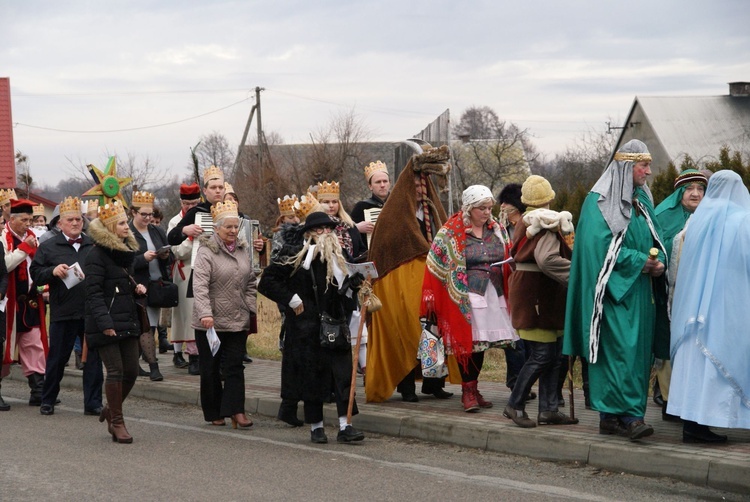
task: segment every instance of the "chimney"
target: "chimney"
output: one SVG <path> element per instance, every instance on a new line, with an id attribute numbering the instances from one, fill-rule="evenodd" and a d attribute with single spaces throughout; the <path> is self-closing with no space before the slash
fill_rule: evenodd
<path id="1" fill-rule="evenodd" d="M 729 95 L 733 97 L 750 97 L 750 82 L 730 82 L 729 85 Z"/>

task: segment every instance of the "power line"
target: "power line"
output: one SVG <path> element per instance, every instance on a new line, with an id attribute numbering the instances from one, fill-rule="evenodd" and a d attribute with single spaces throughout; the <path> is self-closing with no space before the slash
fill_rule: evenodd
<path id="1" fill-rule="evenodd" d="M 246 88 L 239 88 L 235 89 L 202 89 L 188 90 L 156 91 L 108 91 L 86 92 L 49 93 L 14 93 L 12 97 L 32 97 L 75 96 L 102 96 L 125 95 L 147 95 L 170 94 L 212 94 L 221 93 L 244 92 L 251 92 Z"/>
<path id="2" fill-rule="evenodd" d="M 16 122 L 15 126 L 22 126 L 37 129 L 57 132 L 70 133 L 96 134 L 101 133 L 107 133 L 126 132 L 157 128 L 186 122 L 222 111 L 252 99 L 251 97 L 247 97 L 247 98 L 218 109 L 194 116 L 170 122 L 145 126 L 131 128 L 107 130 L 70 130 L 47 127 Z"/>

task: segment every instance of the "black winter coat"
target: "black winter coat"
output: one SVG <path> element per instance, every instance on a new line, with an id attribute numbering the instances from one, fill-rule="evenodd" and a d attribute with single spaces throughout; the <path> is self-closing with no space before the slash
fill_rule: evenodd
<path id="1" fill-rule="evenodd" d="M 144 254 L 148 249 L 146 241 L 137 229 L 136 231 L 131 221 L 130 227 L 138 245 L 138 251 L 135 257 L 133 265 L 134 272 L 133 277 L 138 284 L 148 285 L 150 279 L 149 262 L 145 259 Z M 166 232 L 159 227 L 149 224 L 148 231 L 156 250 L 168 244 Z M 173 260 L 173 256 L 170 250 L 169 257 L 162 259 L 158 259 L 162 279 L 171 280 L 170 267 Z"/>
<path id="2" fill-rule="evenodd" d="M 141 328 L 134 296 L 134 286 L 130 278 L 133 264 L 138 245 L 133 235 L 129 235 L 124 241 L 108 231 L 97 218 L 89 225 L 89 234 L 96 246 L 90 251 L 84 264 L 86 299 L 86 309 L 85 329 L 88 345 L 93 348 L 115 342 L 124 337 L 135 337 L 141 335 Z M 118 336 L 112 337 L 102 334 L 105 329 L 114 329 Z"/>
<path id="3" fill-rule="evenodd" d="M 62 233 L 58 233 L 42 243 L 38 248 L 30 267 L 30 273 L 35 285 L 49 285 L 50 320 L 54 322 L 59 321 L 85 319 L 85 281 L 78 284 L 69 290 L 61 279 L 53 275 L 54 269 L 61 264 L 71 265 L 78 262 L 82 269 L 89 253 L 94 247 L 92 240 L 86 235 L 81 235 L 83 241 L 77 251 Z"/>
<path id="4" fill-rule="evenodd" d="M 320 305 L 314 294 L 311 271 L 300 267 L 294 274 L 292 265 L 281 265 L 283 261 L 302 249 L 301 237 L 295 226 L 285 225 L 282 229 L 284 245 L 276 261 L 264 269 L 257 291 L 282 306 L 285 314 L 285 334 L 282 363 L 281 398 L 320 402 L 324 401 L 330 396 L 332 381 L 344 402 L 348 401 L 352 364 L 351 350 L 338 352 L 321 348 L 319 337 L 321 304 L 324 311 L 333 316 L 346 316 L 350 311 L 347 307 L 347 300 L 333 284 L 326 289 L 326 266 L 319 259 L 313 260 L 311 269 L 315 275 L 320 297 Z M 300 297 L 304 306 L 303 314 L 296 315 L 289 304 L 295 293 Z"/>

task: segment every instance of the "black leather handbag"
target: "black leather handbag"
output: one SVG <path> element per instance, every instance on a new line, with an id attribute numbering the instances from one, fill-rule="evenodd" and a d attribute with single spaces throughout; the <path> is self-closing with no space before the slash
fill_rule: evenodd
<path id="1" fill-rule="evenodd" d="M 346 321 L 345 316 L 341 318 L 336 318 L 325 312 L 320 312 L 320 328 L 319 332 L 320 344 L 322 348 L 335 351 L 340 351 L 351 350 L 351 336 L 349 327 Z M 314 273 L 311 266 L 310 268 L 315 298 L 319 308 L 322 309 Z"/>
<path id="2" fill-rule="evenodd" d="M 162 279 L 159 280 L 150 280 L 147 289 L 147 304 L 149 307 L 162 308 L 169 308 L 176 307 L 179 302 L 178 286 L 170 281 Z"/>

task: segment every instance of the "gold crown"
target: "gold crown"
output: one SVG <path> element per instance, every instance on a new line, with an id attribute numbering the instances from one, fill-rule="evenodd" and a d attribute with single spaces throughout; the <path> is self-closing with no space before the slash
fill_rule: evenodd
<path id="1" fill-rule="evenodd" d="M 66 197 L 60 204 L 59 209 L 59 213 L 60 217 L 61 217 L 71 212 L 74 216 L 80 216 L 81 212 L 80 200 L 76 197 Z"/>
<path id="2" fill-rule="evenodd" d="M 298 200 L 296 195 L 292 194 L 291 196 L 285 195 L 283 199 L 279 198 L 277 200 L 279 211 L 281 216 L 295 216 L 295 205 Z"/>
<path id="3" fill-rule="evenodd" d="M 153 193 L 148 192 L 144 191 L 134 191 L 132 197 L 132 205 L 139 208 L 148 207 L 152 207 L 154 202 L 155 197 Z"/>
<path id="4" fill-rule="evenodd" d="M 388 172 L 386 164 L 378 160 L 379 161 L 372 162 L 364 168 L 365 181 L 369 183 L 371 177 L 377 172 L 384 172 L 388 175 Z"/>
<path id="5" fill-rule="evenodd" d="M 233 187 L 230 183 L 224 181 L 225 193 L 231 193 L 236 194 L 236 193 Z"/>
<path id="6" fill-rule="evenodd" d="M 45 216 L 46 218 L 44 206 L 41 204 L 37 205 L 33 205 L 33 217 L 41 216 Z"/>
<path id="7" fill-rule="evenodd" d="M 211 215 L 214 222 L 226 217 L 238 217 L 238 209 L 236 203 L 230 200 L 225 201 L 227 202 L 219 202 L 215 204 L 211 207 Z"/>
<path id="8" fill-rule="evenodd" d="M 87 212 L 86 210 L 87 215 L 92 215 L 93 212 L 93 218 L 98 212 L 99 204 L 99 200 L 98 198 L 96 199 L 89 199 L 87 202 Z"/>
<path id="9" fill-rule="evenodd" d="M 215 165 L 211 165 L 211 166 L 204 170 L 203 177 L 203 181 L 205 185 L 211 180 L 218 179 L 224 181 L 224 175 L 220 168 L 216 167 Z"/>
<path id="10" fill-rule="evenodd" d="M 296 215 L 300 220 L 304 220 L 309 213 L 319 204 L 316 198 L 309 192 L 307 194 L 302 196 L 295 204 L 294 209 Z"/>
<path id="11" fill-rule="evenodd" d="M 330 184 L 324 180 L 323 182 L 318 183 L 317 198 L 318 201 L 331 200 L 339 200 L 340 188 L 340 184 L 334 180 Z"/>
<path id="12" fill-rule="evenodd" d="M 127 220 L 125 209 L 119 201 L 114 201 L 99 208 L 98 215 L 98 219 L 105 225 L 122 220 Z"/>
<path id="13" fill-rule="evenodd" d="M 14 189 L 12 187 L 8 189 L 0 189 L 0 205 L 4 205 L 10 202 L 10 200 L 17 200 L 18 198 Z"/>

